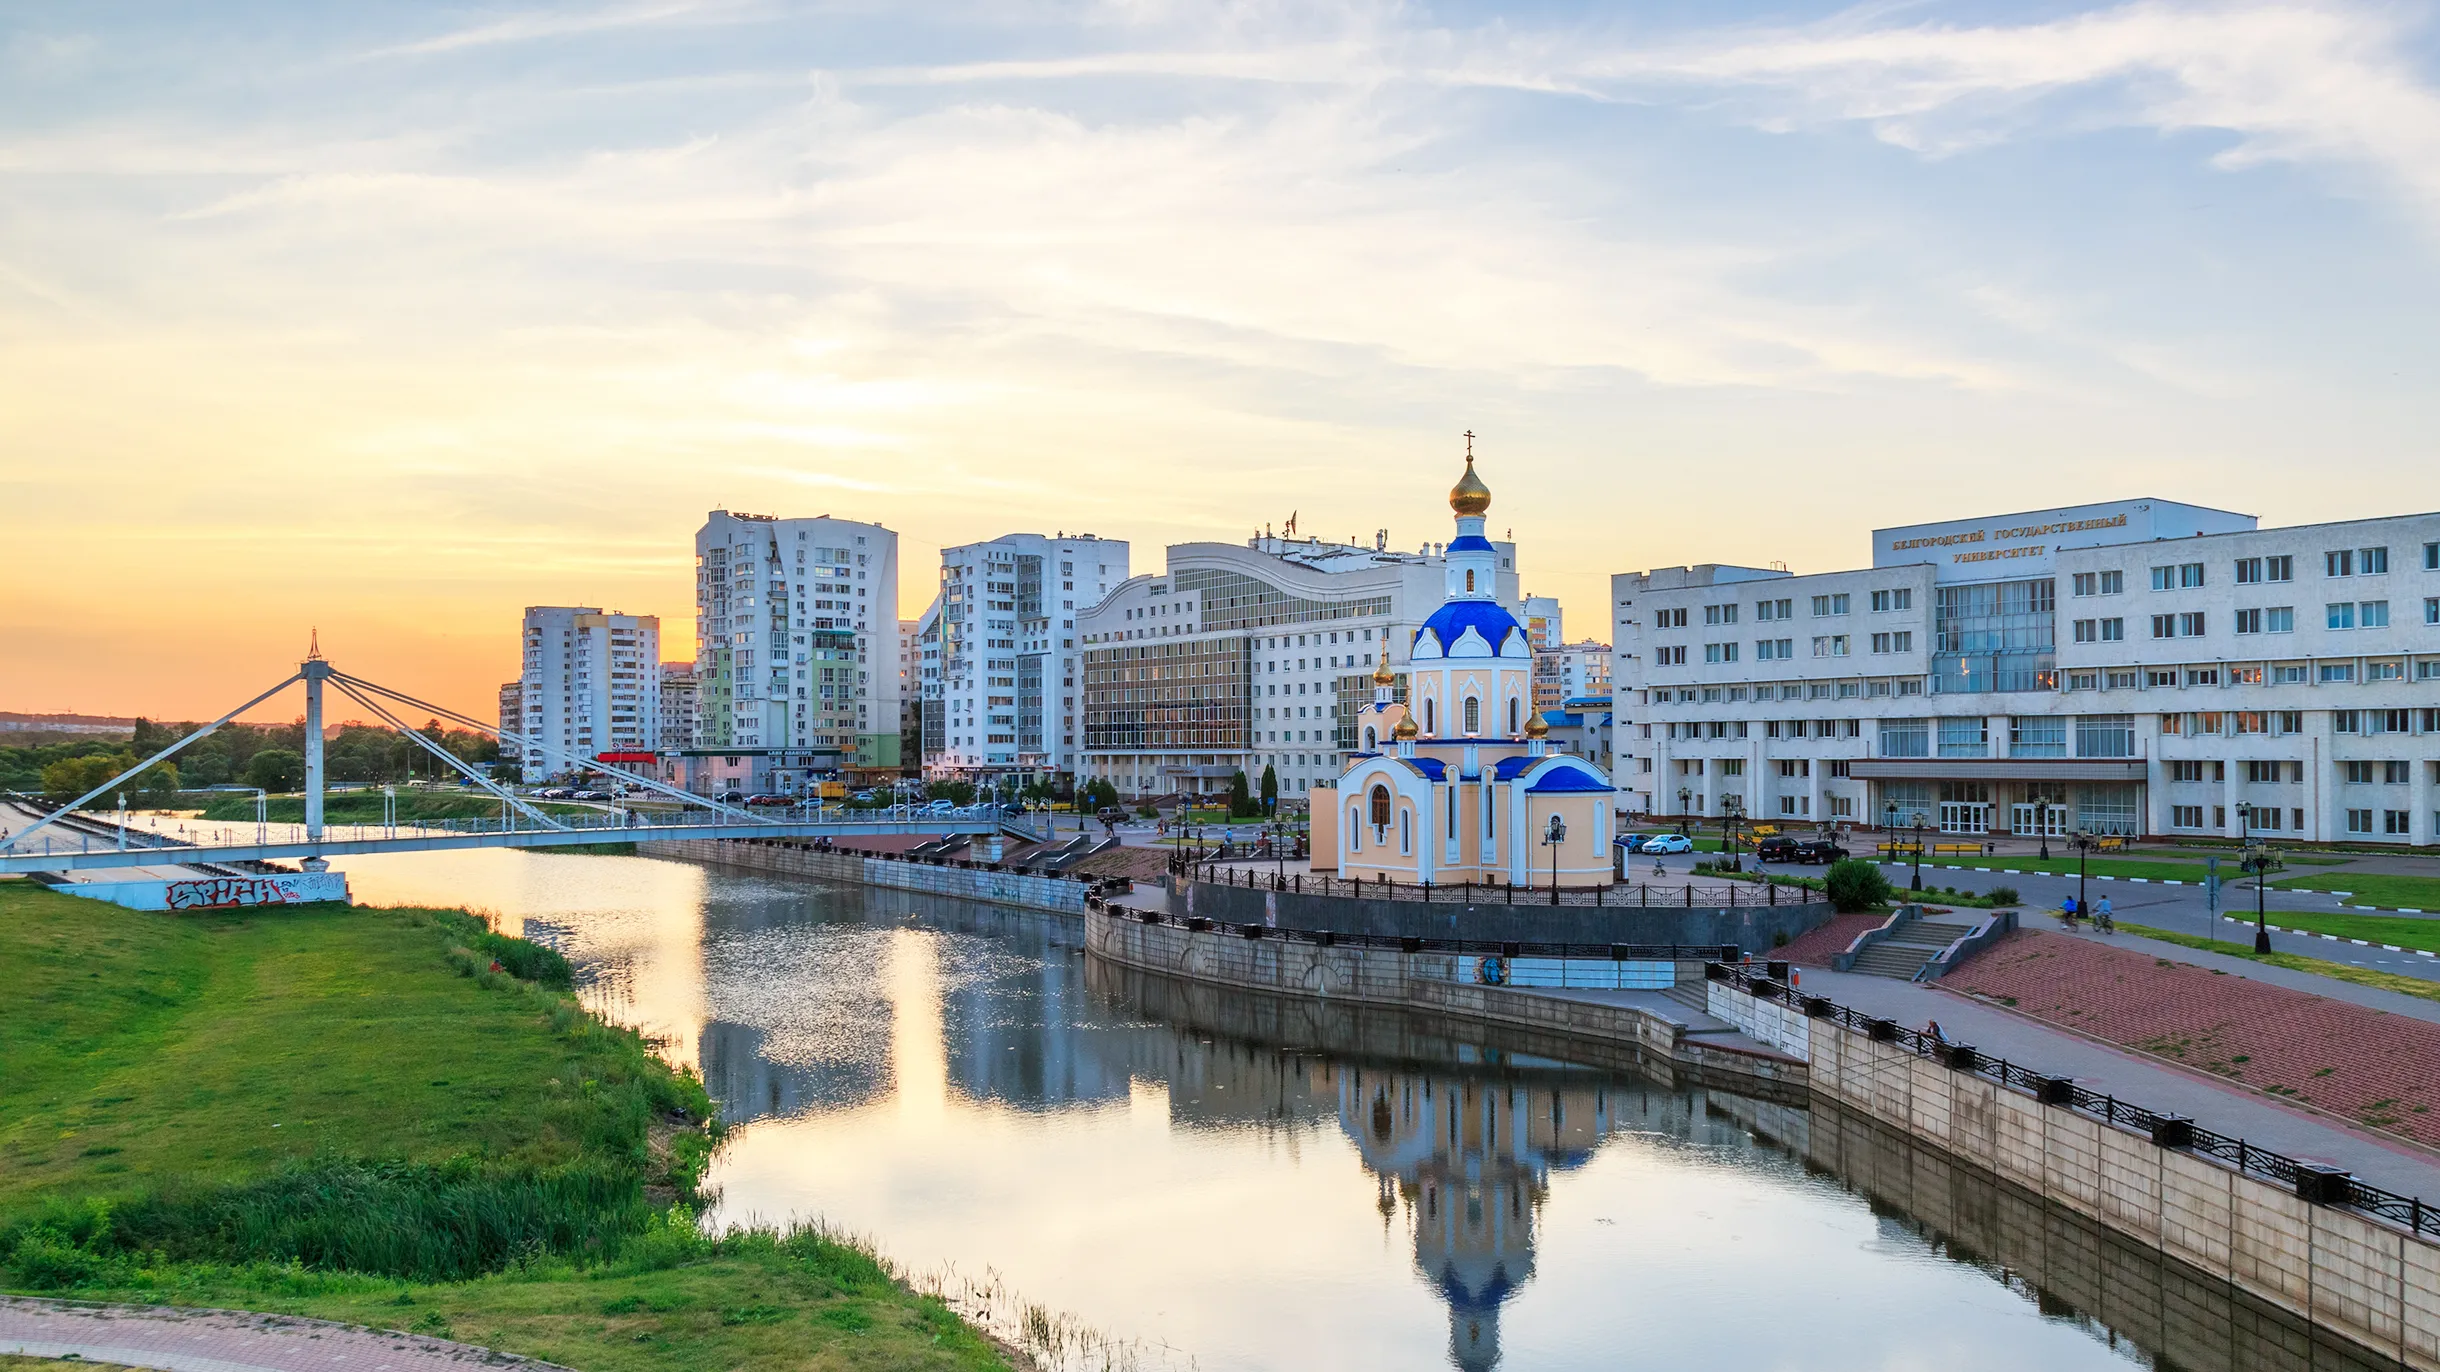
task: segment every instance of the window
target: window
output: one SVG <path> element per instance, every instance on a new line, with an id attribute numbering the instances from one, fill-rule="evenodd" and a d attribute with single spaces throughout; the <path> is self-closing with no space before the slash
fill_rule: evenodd
<path id="1" fill-rule="evenodd" d="M 2089 672 L 2071 672 L 2067 674 L 2065 689 L 2071 691 L 2085 691 L 2099 689 L 2099 678 L 2097 673 Z"/>
<path id="2" fill-rule="evenodd" d="M 2373 831 L 2373 812 L 2369 809 L 2350 809 L 2345 810 L 2345 828 L 2348 833 L 2370 835 Z"/>
<path id="3" fill-rule="evenodd" d="M 2137 689 L 2139 684 L 2138 673 L 2132 670 L 2113 670 L 2106 674 L 2104 689 L 2114 690 L 2129 689 Z"/>
<path id="4" fill-rule="evenodd" d="M 2238 558 L 2234 564 L 2235 580 L 2236 584 L 2256 584 L 2262 582 L 2262 559 L 2258 557 Z"/>
<path id="5" fill-rule="evenodd" d="M 2320 666 L 2319 679 L 2323 684 L 2333 684 L 2351 682 L 2355 679 L 2355 668 L 2353 663 L 2325 663 Z"/>
<path id="6" fill-rule="evenodd" d="M 2262 611 L 2257 609 L 2241 609 L 2235 612 L 2233 631 L 2239 635 L 2258 634 L 2262 632 Z"/>
<path id="7" fill-rule="evenodd" d="M 2274 734 L 2290 736 L 2302 733 L 2302 711 L 2272 711 L 2271 720 Z"/>
<path id="8" fill-rule="evenodd" d="M 2440 570 L 2440 541 L 2423 544 L 2423 560 L 2422 565 L 2425 570 Z"/>
<path id="9" fill-rule="evenodd" d="M 2205 585 L 2205 564 L 2198 562 L 2179 565 L 2179 587 L 2184 588 L 2195 588 Z"/>
<path id="10" fill-rule="evenodd" d="M 2266 607 L 2263 613 L 2264 631 L 2270 633 L 2288 633 L 2294 630 L 2294 607 Z"/>
<path id="11" fill-rule="evenodd" d="M 1758 640 L 1755 644 L 1755 660 L 1783 660 L 1792 658 L 1792 639 L 1777 639 L 1775 640 Z"/>
<path id="12" fill-rule="evenodd" d="M 2089 572 L 2074 573 L 2071 578 L 2071 595 L 2078 598 L 2089 597 L 2097 593 L 2097 574 Z"/>
<path id="13" fill-rule="evenodd" d="M 2232 665 L 2227 668 L 2226 679 L 2229 685 L 2264 685 L 2264 671 L 2263 666 L 2257 665 Z"/>
<path id="14" fill-rule="evenodd" d="M 2407 836 L 2410 832 L 2410 812 L 2392 809 L 2383 811 L 2383 831 L 2385 835 L 2396 836 Z"/>
<path id="15" fill-rule="evenodd" d="M 2124 640 L 2124 618 L 2113 617 L 2100 620 L 2101 640 L 2106 642 Z"/>
<path id="16" fill-rule="evenodd" d="M 1738 606 L 1734 603 L 1723 605 L 1708 605 L 1704 607 L 1704 621 L 1707 626 L 1736 623 L 1738 616 Z"/>
<path id="17" fill-rule="evenodd" d="M 1870 606 L 1872 611 L 1878 613 L 1885 613 L 1891 609 L 1890 598 L 1890 592 L 1886 590 L 1877 590 L 1870 593 Z"/>
<path id="18" fill-rule="evenodd" d="M 1705 645 L 1705 662 L 1711 664 L 1732 663 L 1738 660 L 1738 644 L 1734 642 L 1714 643 Z"/>
<path id="19" fill-rule="evenodd" d="M 1468 696 L 1463 701 L 1461 711 L 1463 733 L 1472 734 L 1479 733 L 1481 728 L 1481 711 L 1479 698 Z"/>
<path id="20" fill-rule="evenodd" d="M 1814 617 L 1842 616 L 1849 613 L 1850 596 L 1846 594 L 1833 594 L 1831 595 L 1816 595 L 1811 598 L 1811 612 Z"/>
<path id="21" fill-rule="evenodd" d="M 1930 753 L 1930 733 L 1928 720 L 1918 719 L 1885 719 L 1880 722 L 1880 755 L 1886 757 L 1928 757 Z"/>
<path id="22" fill-rule="evenodd" d="M 2135 756 L 2133 715 L 2102 715 L 2098 716 L 2079 716 L 2076 720 L 2076 756 L 2084 758 L 2119 758 Z"/>
<path id="23" fill-rule="evenodd" d="M 2187 670 L 2185 684 L 2190 687 L 2212 687 L 2220 685 L 2220 670 L 2214 666 L 2205 668 L 2191 668 Z"/>
<path id="24" fill-rule="evenodd" d="M 2279 556 L 2267 556 L 2263 559 L 2264 567 L 2264 581 L 2269 582 L 2286 582 L 2294 580 L 2293 556 L 2281 555 Z"/>
<path id="25" fill-rule="evenodd" d="M 2155 591 L 2164 591 L 2176 588 L 2176 568 L 2172 566 L 2155 566 L 2150 569 L 2150 579 L 2151 589 Z"/>
<path id="26" fill-rule="evenodd" d="M 2359 626 L 2366 629 L 2389 627 L 2389 606 L 2387 601 L 2368 601 L 2359 603 Z"/>
<path id="27" fill-rule="evenodd" d="M 1664 609 L 1655 613 L 1655 627 L 1662 629 L 1688 627 L 1688 610 L 1682 608 Z"/>
<path id="28" fill-rule="evenodd" d="M 2385 575 L 2388 570 L 2388 550 L 2385 546 L 2359 549 L 2357 553 L 2358 573 L 2362 575 Z"/>
<path id="29" fill-rule="evenodd" d="M 2164 639 L 2174 637 L 2175 631 L 2175 615 L 2158 614 L 2151 616 L 2151 636 L 2155 639 Z"/>
<path id="30" fill-rule="evenodd" d="M 2203 770 L 2206 764 L 2199 761 L 2169 761 L 2167 765 L 2168 781 L 2189 783 L 2200 782 L 2204 780 Z"/>
<path id="31" fill-rule="evenodd" d="M 2246 762 L 2246 781 L 2250 784 L 2278 784 L 2281 780 L 2282 764 L 2276 761 L 2263 761 L 2258 760 Z"/>
<path id="32" fill-rule="evenodd" d="M 2354 602 L 2334 602 L 2326 604 L 2326 628 L 2334 630 L 2351 629 L 2356 627 L 2356 607 Z"/>
<path id="33" fill-rule="evenodd" d="M 1787 599 L 1756 601 L 1755 608 L 1755 621 L 1785 620 L 1791 617 L 1791 601 Z"/>
<path id="34" fill-rule="evenodd" d="M 2073 622 L 2073 641 L 2079 643 L 2098 642 L 2098 619 L 2081 619 Z"/>
<path id="35" fill-rule="evenodd" d="M 2100 573 L 2100 594 L 2107 596 L 2122 594 L 2124 589 L 2124 574 L 2122 570 L 2106 570 Z"/>
<path id="36" fill-rule="evenodd" d="M 1664 646 L 1655 649 L 1655 666 L 1686 665 L 1686 647 L 1682 645 L 1672 647 Z"/>
<path id="37" fill-rule="evenodd" d="M 2440 597 L 2427 597 L 2423 603 L 2423 621 L 2427 626 L 2434 625 L 2440 625 Z"/>
<path id="38" fill-rule="evenodd" d="M 2384 784 L 2397 785 L 2411 784 L 2411 764 L 2405 761 L 2387 761 L 2382 764 Z"/>
<path id="39" fill-rule="evenodd" d="M 1938 754 L 1943 757 L 1982 757 L 1988 754 L 1987 720 L 1982 717 L 1947 717 L 1938 720 Z"/>
<path id="40" fill-rule="evenodd" d="M 2206 616 L 2204 612 L 2187 612 L 2178 614 L 2178 636 L 2183 637 L 2197 637 L 2204 636 L 2206 631 Z"/>
<path id="41" fill-rule="evenodd" d="M 1849 654 L 1849 635 L 1825 635 L 1814 637 L 1812 641 L 1812 656 L 1817 657 L 1842 657 Z"/>
<path id="42" fill-rule="evenodd" d="M 2404 680 L 2404 663 L 2396 661 L 2366 662 L 2364 669 L 2364 679 L 2367 683 Z"/>
<path id="43" fill-rule="evenodd" d="M 1385 786 L 1377 785 L 1370 791 L 1370 820 L 1375 829 L 1386 829 L 1390 821 L 1390 792 Z"/>
<path id="44" fill-rule="evenodd" d="M 2011 718 L 2009 756 L 2014 757 L 2066 757 L 2066 718 L 2057 716 L 2021 716 Z"/>
<path id="45" fill-rule="evenodd" d="M 2280 664 L 2271 667 L 2271 684 L 2303 684 L 2307 679 L 2307 668 L 2300 664 Z"/>
<path id="46" fill-rule="evenodd" d="M 2202 807 L 2198 805 L 2177 805 L 2171 807 L 2171 828 L 2198 829 L 2203 828 Z"/>
<path id="47" fill-rule="evenodd" d="M 2325 553 L 2325 575 L 2329 577 L 2347 577 L 2355 574 L 2354 557 L 2352 550 L 2334 550 Z"/>
<path id="48" fill-rule="evenodd" d="M 2353 710 L 2339 710 L 2331 712 L 2333 732 L 2351 734 L 2360 733 L 2360 712 Z"/>

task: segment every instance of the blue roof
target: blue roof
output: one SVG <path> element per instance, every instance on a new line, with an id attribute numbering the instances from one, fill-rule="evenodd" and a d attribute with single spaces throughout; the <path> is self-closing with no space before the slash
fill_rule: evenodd
<path id="1" fill-rule="evenodd" d="M 1513 616 L 1496 602 L 1487 600 L 1451 600 L 1437 609 L 1416 632 L 1415 643 L 1419 647 L 1425 635 L 1432 635 L 1442 656 L 1446 656 L 1469 629 L 1479 634 L 1494 655 L 1498 655 L 1510 634 L 1522 636 L 1523 631 Z"/>
<path id="2" fill-rule="evenodd" d="M 1446 545 L 1446 552 L 1471 552 L 1496 553 L 1496 548 L 1492 543 L 1480 535 L 1461 535 Z"/>
<path id="3" fill-rule="evenodd" d="M 1578 766 L 1572 766 L 1553 770 L 1528 787 L 1528 793 L 1608 792 L 1613 789 L 1608 781 L 1588 769 Z"/>
<path id="4" fill-rule="evenodd" d="M 1445 763 L 1442 759 L 1418 756 L 1418 757 L 1400 759 L 1424 775 L 1430 780 L 1437 783 L 1445 779 Z"/>
<path id="5" fill-rule="evenodd" d="M 1510 781 L 1522 772 L 1544 760 L 1540 758 L 1525 756 L 1513 756 L 1499 759 L 1494 767 L 1494 781 Z"/>

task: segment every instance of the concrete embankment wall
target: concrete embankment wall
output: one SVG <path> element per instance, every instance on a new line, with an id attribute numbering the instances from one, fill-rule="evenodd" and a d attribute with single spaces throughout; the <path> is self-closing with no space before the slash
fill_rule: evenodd
<path id="1" fill-rule="evenodd" d="M 1835 912 L 1826 902 L 1721 907 L 1548 905 L 1521 891 L 1518 903 L 1445 903 L 1309 894 L 1172 878 L 1167 883 L 1169 913 L 1233 923 L 1382 936 L 1555 943 L 1714 946 L 1733 944 L 1758 954 L 1827 922 Z"/>
<path id="2" fill-rule="evenodd" d="M 2145 1244 L 2163 1254 L 2415 1369 L 2440 1369 L 2440 1247 L 2347 1210 L 2306 1202 L 2287 1190 L 2180 1149 L 2158 1146 L 2151 1139 L 1915 1054 L 1903 1046 L 1812 1020 L 1804 1043 L 1813 1093 L 1936 1147 L 1965 1163 Z M 1789 1010 L 1714 984 L 1711 1002 L 1749 1001 L 1747 1020 L 1794 1051 Z"/>
<path id="3" fill-rule="evenodd" d="M 822 851 L 782 840 L 676 840 L 638 843 L 640 855 L 684 859 L 763 872 L 828 881 L 857 883 L 1051 911 L 1082 913 L 1091 883 L 1079 879 L 926 864 L 838 851 Z"/>
<path id="4" fill-rule="evenodd" d="M 1588 1049 L 1604 1049 L 1603 1065 L 1632 1066 L 1673 1084 L 1721 1086 L 1767 1097 L 1801 1097 L 1805 1079 L 1803 1065 L 1686 1038 L 1683 1025 L 1634 1007 L 1534 994 L 1464 980 L 1466 959 L 1454 954 L 1336 946 L 1272 937 L 1249 939 L 1237 933 L 1140 922 L 1118 913 L 1086 911 L 1086 948 L 1096 956 L 1157 974 L 1265 993 L 1386 1006 L 1469 1020 L 1527 1036 L 1518 1048 L 1584 1060 Z M 1700 962 L 1682 964 L 1681 980 L 1701 977 Z"/>

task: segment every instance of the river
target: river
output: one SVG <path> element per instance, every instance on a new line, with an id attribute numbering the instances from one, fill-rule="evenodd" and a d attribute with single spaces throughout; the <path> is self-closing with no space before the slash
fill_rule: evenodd
<path id="1" fill-rule="evenodd" d="M 1627 1076 L 1514 1055 L 1478 1037 L 1379 1015 L 1320 1028 L 1273 1002 L 1088 966 L 1075 919 L 854 887 L 826 887 L 664 861 L 490 850 L 348 859 L 358 900 L 479 908 L 570 955 L 588 1003 L 660 1040 L 672 1060 L 698 1068 L 734 1129 L 714 1166 L 712 1223 L 816 1219 L 865 1239 L 910 1270 L 991 1282 L 1135 1347 L 1142 1367 L 1591 1369 L 1783 1366 L 1813 1369 L 2356 1368 L 2253 1309 L 2145 1269 L 2141 1250 L 2112 1250 L 2108 1279 L 2091 1283 L 2106 1242 L 1994 1193 L 1941 1193 L 1988 1224 L 2021 1210 L 2030 1248 L 1997 1256 L 1974 1250 L 1887 1199 L 1940 1166 L 1896 1144 L 1875 1144 L 1851 1176 L 1818 1165 L 1820 1113 L 1655 1086 Z"/>

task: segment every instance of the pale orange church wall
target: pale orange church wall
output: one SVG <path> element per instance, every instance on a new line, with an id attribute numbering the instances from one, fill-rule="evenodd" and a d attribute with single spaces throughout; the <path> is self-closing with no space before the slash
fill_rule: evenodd
<path id="1" fill-rule="evenodd" d="M 1336 789 L 1314 788 L 1309 794 L 1311 867 L 1317 871 L 1335 871 L 1337 866 L 1338 842 L 1341 819 Z"/>

